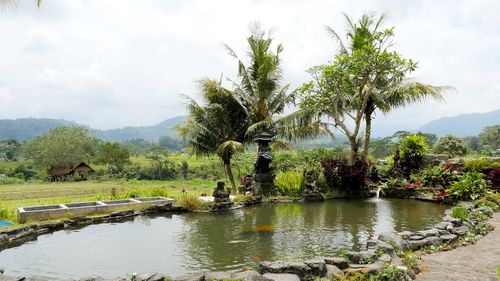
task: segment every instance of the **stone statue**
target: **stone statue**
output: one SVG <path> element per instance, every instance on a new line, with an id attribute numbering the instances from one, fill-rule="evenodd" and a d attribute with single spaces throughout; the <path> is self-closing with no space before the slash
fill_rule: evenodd
<path id="1" fill-rule="evenodd" d="M 271 134 L 265 132 L 254 138 L 258 145 L 258 149 L 257 156 L 254 166 L 255 170 L 254 177 L 255 184 L 254 185 L 254 193 L 259 194 L 266 194 L 266 195 L 274 193 L 274 174 L 271 168 L 272 155 L 269 145 L 273 137 Z"/>
<path id="2" fill-rule="evenodd" d="M 325 199 L 324 195 L 321 193 L 316 189 L 316 181 L 315 176 L 313 172 L 306 172 L 304 176 L 305 178 L 305 185 L 304 190 L 302 194 L 303 201 L 307 202 L 316 201 L 324 201 Z"/>
<path id="3" fill-rule="evenodd" d="M 225 183 L 223 182 L 217 182 L 217 186 L 214 190 L 213 194 L 215 205 L 211 208 L 216 211 L 221 210 L 226 210 L 231 208 L 232 207 L 232 203 L 230 200 L 230 193 L 226 191 L 225 190 Z"/>

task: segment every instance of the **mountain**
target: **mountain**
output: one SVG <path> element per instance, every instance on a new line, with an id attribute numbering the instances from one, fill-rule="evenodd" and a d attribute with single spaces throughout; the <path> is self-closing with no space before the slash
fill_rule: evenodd
<path id="1" fill-rule="evenodd" d="M 71 125 L 75 126 L 79 124 L 74 122 L 61 119 L 35 118 L 23 118 L 19 119 L 14 119 L 16 120 L 6 119 L 0 120 L 0 139 L 9 139 L 26 140 L 31 139 L 44 133 L 55 127 L 63 125 Z"/>
<path id="2" fill-rule="evenodd" d="M 418 131 L 435 134 L 439 136 L 450 134 L 461 137 L 472 136 L 476 136 L 487 126 L 496 125 L 500 125 L 500 109 L 494 111 L 483 113 L 462 114 L 451 117 L 445 117 L 432 121 L 421 127 Z"/>
<path id="3" fill-rule="evenodd" d="M 34 118 L 23 118 L 19 119 L 0 119 L 0 139 L 7 139 L 28 140 L 45 133 L 55 127 L 64 125 L 89 127 L 74 122 L 60 119 Z M 174 127 L 183 122 L 188 117 L 184 116 L 180 116 L 168 119 L 156 125 L 151 126 L 133 127 L 130 126 L 118 129 L 102 130 L 92 129 L 98 138 L 104 140 L 117 141 L 121 141 L 140 138 L 152 141 L 158 141 L 160 136 L 169 136 L 173 137 L 177 136 Z"/>

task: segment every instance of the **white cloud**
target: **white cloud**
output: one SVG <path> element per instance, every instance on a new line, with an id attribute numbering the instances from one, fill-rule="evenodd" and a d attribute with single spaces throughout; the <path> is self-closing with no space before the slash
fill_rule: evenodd
<path id="1" fill-rule="evenodd" d="M 387 26 L 396 26 L 395 44 L 399 52 L 418 61 L 420 68 L 413 74 L 418 80 L 434 84 L 455 86 L 457 92 L 449 95 L 445 104 L 431 102 L 409 106 L 406 110 L 398 110 L 386 116 L 376 116 L 375 130 L 383 134 L 396 130 L 417 128 L 431 119 L 467 112 L 484 112 L 498 108 L 500 97 L 500 19 L 496 13 L 500 8 L 500 2 L 494 1 L 357 1 L 235 1 L 227 0 L 205 1 L 198 0 L 177 2 L 154 0 L 144 1 L 55 0 L 43 2 L 41 9 L 37 9 L 31 1 L 25 1 L 0 14 L 0 35 L 4 43 L 0 45 L 0 118 L 37 117 L 65 118 L 100 128 L 153 124 L 167 118 L 185 114 L 181 93 L 195 96 L 196 90 L 195 81 L 203 77 L 218 78 L 221 73 L 234 78 L 236 69 L 235 61 L 228 56 L 222 45 L 226 42 L 243 57 L 246 51 L 245 40 L 250 22 L 258 20 L 266 27 L 276 27 L 275 38 L 284 45 L 283 65 L 286 82 L 295 87 L 309 79 L 304 70 L 313 65 L 327 62 L 338 49 L 322 27 L 327 24 L 339 31 L 344 31 L 343 11 L 356 18 L 365 11 L 378 11 L 388 13 Z"/>

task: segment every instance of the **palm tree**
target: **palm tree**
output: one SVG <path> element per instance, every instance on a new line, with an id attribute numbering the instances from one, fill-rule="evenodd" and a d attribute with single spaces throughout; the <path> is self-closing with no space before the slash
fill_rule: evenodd
<path id="1" fill-rule="evenodd" d="M 0 6 L 14 5 L 18 2 L 15 0 L 0 0 Z M 37 7 L 40 7 L 41 6 L 42 0 L 35 0 L 35 3 Z"/>
<path id="2" fill-rule="evenodd" d="M 447 86 L 434 86 L 422 83 L 397 75 L 387 75 L 384 73 L 379 73 L 376 80 L 372 82 L 374 86 L 369 94 L 364 111 L 365 128 L 363 156 L 366 159 L 368 155 L 371 135 L 371 131 L 373 115 L 377 109 L 385 114 L 396 108 L 405 106 L 412 103 L 423 101 L 428 99 L 443 100 L 442 92 L 452 88 Z M 335 30 L 327 26 L 327 30 L 333 38 L 339 42 L 340 48 L 340 52 L 344 54 L 352 54 L 357 51 L 369 47 L 377 48 L 380 50 L 386 50 L 392 46 L 391 36 L 393 28 L 382 30 L 380 29 L 386 17 L 382 14 L 377 18 L 374 13 L 365 13 L 357 23 L 354 23 L 350 17 L 344 14 L 347 26 L 347 30 L 346 34 L 347 42 L 344 42 Z M 407 72 L 411 73 L 416 67 L 416 63 L 413 67 L 409 68 Z"/>
<path id="3" fill-rule="evenodd" d="M 263 131 L 269 131 L 277 134 L 277 123 L 278 115 L 283 113 L 286 105 L 293 101 L 293 96 L 287 93 L 289 86 L 288 84 L 282 85 L 282 75 L 280 55 L 284 47 L 280 44 L 277 45 L 275 51 L 272 50 L 273 39 L 270 32 L 266 34 L 262 29 L 260 23 L 254 23 L 250 28 L 251 33 L 247 40 L 249 49 L 247 54 L 249 61 L 247 66 L 230 47 L 225 45 L 231 56 L 238 60 L 238 74 L 239 82 L 233 82 L 235 88 L 234 95 L 240 103 L 246 110 L 249 123 L 246 133 L 248 137 Z"/>
<path id="4" fill-rule="evenodd" d="M 233 92 L 225 88 L 221 85 L 221 81 L 217 81 L 205 79 L 198 82 L 198 83 L 203 104 L 197 103 L 194 99 L 188 98 L 188 109 L 190 116 L 188 120 L 178 128 L 181 134 L 188 141 L 192 148 L 194 154 L 198 156 L 215 154 L 220 157 L 224 165 L 226 173 L 234 190 L 236 186 L 231 167 L 231 160 L 234 155 L 244 150 L 243 144 L 246 140 L 247 118 L 246 109 L 236 100 Z"/>

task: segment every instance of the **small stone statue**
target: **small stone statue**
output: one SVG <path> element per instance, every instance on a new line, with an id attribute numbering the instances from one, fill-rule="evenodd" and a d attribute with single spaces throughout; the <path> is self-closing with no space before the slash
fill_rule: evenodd
<path id="1" fill-rule="evenodd" d="M 305 176 L 305 187 L 303 193 L 302 191 L 302 196 L 303 200 L 307 202 L 316 201 L 324 201 L 325 199 L 322 193 L 321 193 L 316 189 L 315 178 L 314 174 L 311 172 L 306 172 L 304 176 Z"/>
<path id="2" fill-rule="evenodd" d="M 215 210 L 226 210 L 232 207 L 232 203 L 230 200 L 230 193 L 225 191 L 225 183 L 223 182 L 217 182 L 217 186 L 214 190 L 213 195 L 215 204 L 213 208 Z"/>

